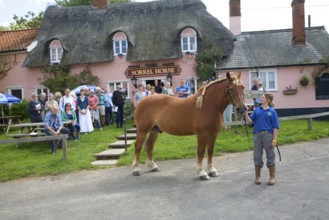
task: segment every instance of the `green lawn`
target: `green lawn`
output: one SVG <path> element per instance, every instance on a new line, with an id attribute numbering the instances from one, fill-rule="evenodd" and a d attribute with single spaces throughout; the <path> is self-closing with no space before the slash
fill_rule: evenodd
<path id="1" fill-rule="evenodd" d="M 68 141 L 68 160 L 62 160 L 62 151 L 58 150 L 57 154 L 53 155 L 50 152 L 49 142 L 41 142 L 20 144 L 19 148 L 15 150 L 15 144 L 0 145 L 1 150 L 0 161 L 0 181 L 6 181 L 26 177 L 49 175 L 54 175 L 86 169 L 97 169 L 97 167 L 93 167 L 90 163 L 95 160 L 93 155 L 107 149 L 109 144 L 115 141 L 116 137 L 123 134 L 123 130 L 107 126 L 101 131 L 97 130 L 90 134 L 82 135 L 81 140 Z M 304 119 L 296 121 L 280 121 L 281 127 L 279 131 L 278 144 L 281 145 L 291 143 L 315 140 L 320 138 L 329 137 L 329 121 L 313 121 L 313 131 L 307 130 L 307 123 Z M 192 158 L 196 157 L 196 136 L 177 137 L 162 133 L 164 134 L 160 134 L 154 150 L 154 160 L 163 160 L 187 158 Z M 215 155 L 226 152 L 237 152 L 250 150 L 245 128 L 236 126 L 229 132 L 222 131 L 218 137 L 215 146 Z M 134 148 L 132 145 L 128 150 L 119 160 L 118 165 L 130 165 L 133 159 L 133 154 Z M 146 154 L 143 150 L 141 156 L 141 162 L 145 161 Z M 0 140 L 8 138 L 2 133 L 0 133 Z M 252 138 L 252 128 L 248 128 L 250 138 Z M 133 126 L 128 122 L 128 128 Z M 11 131 L 13 133 L 18 131 Z M 252 139 L 250 144 L 252 145 Z"/>

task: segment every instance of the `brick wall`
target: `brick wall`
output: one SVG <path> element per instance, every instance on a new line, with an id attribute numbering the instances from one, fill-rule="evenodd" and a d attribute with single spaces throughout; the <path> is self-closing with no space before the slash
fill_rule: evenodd
<path id="1" fill-rule="evenodd" d="M 306 44 L 305 37 L 305 13 L 304 6 L 305 0 L 293 0 L 291 5 L 292 7 L 293 30 L 292 42 L 296 45 L 304 45 Z"/>
<path id="2" fill-rule="evenodd" d="M 92 6 L 98 8 L 106 8 L 108 3 L 108 0 L 93 0 L 92 2 Z M 109 5 L 111 2 L 112 1 L 109 1 Z"/>
<path id="3" fill-rule="evenodd" d="M 240 0 L 230 0 L 229 5 L 230 3 L 230 16 L 241 16 Z"/>

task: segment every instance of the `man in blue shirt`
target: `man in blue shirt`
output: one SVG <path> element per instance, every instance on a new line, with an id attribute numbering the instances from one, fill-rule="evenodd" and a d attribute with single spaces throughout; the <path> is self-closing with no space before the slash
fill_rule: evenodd
<path id="1" fill-rule="evenodd" d="M 113 110 L 112 112 L 113 105 L 112 100 L 113 94 L 109 91 L 108 87 L 106 87 L 104 88 L 105 104 L 105 121 L 106 125 L 112 125 L 113 123 Z"/>
<path id="2" fill-rule="evenodd" d="M 61 117 L 58 113 L 58 109 L 59 110 L 57 106 L 54 106 L 50 112 L 46 114 L 44 124 L 45 133 L 48 135 L 54 135 L 65 134 L 69 134 L 69 129 L 65 128 L 63 125 Z M 56 147 L 55 142 L 56 141 L 52 140 L 50 142 L 51 149 L 53 154 L 57 153 L 56 152 Z M 59 146 L 61 149 L 61 142 L 60 140 Z"/>
<path id="3" fill-rule="evenodd" d="M 186 98 L 188 97 L 190 93 L 190 89 L 189 87 L 185 85 L 185 80 L 183 79 L 181 79 L 180 84 L 180 86 L 176 88 L 176 93 L 179 98 Z"/>

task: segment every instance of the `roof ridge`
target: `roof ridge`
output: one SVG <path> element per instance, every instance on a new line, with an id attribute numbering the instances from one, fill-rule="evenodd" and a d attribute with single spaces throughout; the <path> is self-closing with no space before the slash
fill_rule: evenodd
<path id="1" fill-rule="evenodd" d="M 290 28 L 286 28 L 288 29 L 277 29 L 269 30 L 253 31 L 241 32 L 241 35 L 248 34 L 256 34 L 271 33 L 275 33 L 290 32 L 294 29 Z M 325 27 L 323 26 L 314 26 L 310 27 L 305 27 L 306 32 L 307 30 L 318 29 L 324 29 L 325 31 Z"/>
<path id="2" fill-rule="evenodd" d="M 10 30 L 0 30 L 0 32 L 18 32 L 27 31 L 38 30 L 41 28 L 27 28 L 29 29 L 24 29 Z"/>

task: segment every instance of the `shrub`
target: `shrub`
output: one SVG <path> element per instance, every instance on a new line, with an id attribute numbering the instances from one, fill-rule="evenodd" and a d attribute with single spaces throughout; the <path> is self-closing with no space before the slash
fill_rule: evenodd
<path id="1" fill-rule="evenodd" d="M 11 109 L 11 115 L 20 115 L 21 117 L 21 119 L 25 119 L 29 118 L 28 106 L 29 102 L 28 100 L 23 99 L 21 103 L 12 104 Z"/>

